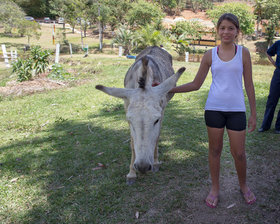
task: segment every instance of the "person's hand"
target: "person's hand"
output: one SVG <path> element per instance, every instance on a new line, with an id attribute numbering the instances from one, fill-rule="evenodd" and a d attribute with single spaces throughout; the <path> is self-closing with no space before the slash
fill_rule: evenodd
<path id="1" fill-rule="evenodd" d="M 256 117 L 252 116 L 250 116 L 248 122 L 248 133 L 249 133 L 253 132 L 256 128 Z"/>

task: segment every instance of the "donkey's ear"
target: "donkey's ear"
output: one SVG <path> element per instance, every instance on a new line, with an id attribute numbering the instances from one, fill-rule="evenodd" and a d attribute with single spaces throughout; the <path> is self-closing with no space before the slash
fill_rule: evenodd
<path id="1" fill-rule="evenodd" d="M 95 88 L 108 94 L 109 95 L 120 98 L 125 99 L 129 99 L 131 95 L 132 97 L 133 92 L 135 92 L 135 89 L 118 88 L 110 87 L 106 87 L 102 85 L 96 85 Z"/>
<path id="2" fill-rule="evenodd" d="M 153 88 L 154 89 L 156 90 L 158 94 L 162 95 L 163 94 L 167 94 L 174 86 L 175 88 L 176 83 L 185 70 L 185 67 L 182 67 L 176 72 L 177 73 L 171 76 L 159 85 Z"/>

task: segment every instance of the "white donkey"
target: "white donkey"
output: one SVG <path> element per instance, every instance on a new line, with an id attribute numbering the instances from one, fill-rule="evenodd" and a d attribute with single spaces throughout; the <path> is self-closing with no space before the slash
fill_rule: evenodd
<path id="1" fill-rule="evenodd" d="M 124 99 L 126 113 L 126 117 L 130 127 L 132 154 L 130 168 L 127 178 L 127 183 L 130 184 L 134 183 L 136 179 L 136 171 L 140 171 L 141 173 L 145 173 L 150 170 L 158 171 L 160 163 L 158 159 L 158 141 L 160 133 L 160 130 L 165 108 L 168 102 L 173 96 L 173 94 L 168 93 L 175 85 L 181 74 L 185 71 L 184 67 L 180 68 L 175 75 L 172 66 L 172 56 L 166 51 L 158 47 L 148 47 L 138 55 L 134 64 L 129 69 L 125 77 L 124 84 L 125 88 L 111 88 L 100 85 L 96 85 L 96 89 L 100 90 L 110 95 Z M 153 88 L 154 83 L 161 83 L 154 87 Z"/>

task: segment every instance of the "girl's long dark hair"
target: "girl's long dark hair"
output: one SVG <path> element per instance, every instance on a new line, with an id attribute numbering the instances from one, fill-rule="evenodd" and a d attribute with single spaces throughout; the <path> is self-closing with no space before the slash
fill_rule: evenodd
<path id="1" fill-rule="evenodd" d="M 239 21 L 237 17 L 238 16 L 233 15 L 235 14 L 230 13 L 226 13 L 222 15 L 219 19 L 217 25 L 217 29 L 219 29 L 219 27 L 223 20 L 227 20 L 233 23 L 238 30 L 240 29 Z"/>

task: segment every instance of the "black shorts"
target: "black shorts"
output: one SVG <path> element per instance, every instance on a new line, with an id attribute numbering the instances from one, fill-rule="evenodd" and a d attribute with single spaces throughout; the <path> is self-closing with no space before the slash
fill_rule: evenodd
<path id="1" fill-rule="evenodd" d="M 208 127 L 217 128 L 222 128 L 226 127 L 227 129 L 237 131 L 241 131 L 246 129 L 246 113 L 244 112 L 232 112 L 214 111 L 206 110 L 204 115 L 206 124 Z"/>

